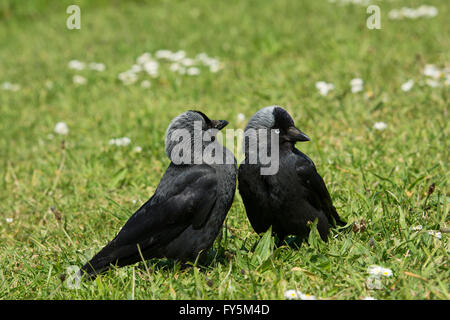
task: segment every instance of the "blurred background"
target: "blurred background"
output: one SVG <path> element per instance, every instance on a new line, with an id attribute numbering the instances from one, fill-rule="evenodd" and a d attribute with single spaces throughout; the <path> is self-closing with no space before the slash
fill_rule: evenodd
<path id="1" fill-rule="evenodd" d="M 15 274 L 22 274 L 30 289 L 17 284 L 3 292 L 17 297 L 30 295 L 34 284 L 68 264 L 81 262 L 79 251 L 93 244 L 97 248 L 106 242 L 134 210 L 152 194 L 169 162 L 164 153 L 164 133 L 171 119 L 187 109 L 200 109 L 212 118 L 230 120 L 229 128 L 244 128 L 250 116 L 262 107 L 277 104 L 290 111 L 299 128 L 311 137 L 311 142 L 297 146 L 315 161 L 342 216 L 348 221 L 364 219 L 373 221 L 372 234 L 386 239 L 399 230 L 397 225 L 386 227 L 384 220 L 398 223 L 398 207 L 409 214 L 403 224 L 420 223 L 436 230 L 445 223 L 448 167 L 447 123 L 450 56 L 448 19 L 450 4 L 445 0 L 378 1 L 336 0 L 298 1 L 278 0 L 181 1 L 143 0 L 125 1 L 1 0 L 0 5 L 0 218 L 0 242 L 6 248 L 1 258 Z M 246 219 L 239 194 L 229 215 L 228 225 L 238 238 L 245 238 L 253 232 Z M 437 215 L 423 221 L 421 206 L 432 182 L 443 197 L 435 199 Z M 381 29 L 368 29 L 368 5 L 376 5 L 380 10 Z M 67 21 L 73 14 L 65 12 L 71 4 L 80 7 L 80 29 L 67 29 Z M 26 259 L 29 266 L 38 268 L 33 278 L 23 265 Z M 350 298 L 361 294 L 359 289 L 348 293 Z M 62 220 L 66 229 L 55 228 Z M 386 211 L 393 202 L 397 210 Z M 266 293 L 266 297 L 277 298 L 276 294 Z M 395 201 L 386 190 L 396 195 Z"/>

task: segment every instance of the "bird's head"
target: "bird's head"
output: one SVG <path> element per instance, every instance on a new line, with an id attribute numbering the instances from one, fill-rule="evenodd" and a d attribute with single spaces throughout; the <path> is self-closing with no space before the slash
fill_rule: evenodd
<path id="1" fill-rule="evenodd" d="M 310 140 L 308 136 L 296 127 L 292 118 L 286 110 L 278 106 L 269 106 L 261 109 L 253 115 L 244 131 L 251 129 L 257 130 L 261 129 L 272 130 L 275 134 L 279 136 L 279 140 L 280 144 L 285 143 L 290 143 L 294 144 L 297 142 L 308 141 Z"/>
<path id="2" fill-rule="evenodd" d="M 225 120 L 210 120 L 203 112 L 195 110 L 190 110 L 181 114 L 173 119 L 166 130 L 165 141 L 165 152 L 172 161 L 172 152 L 185 148 L 184 150 L 192 149 L 192 153 L 195 153 L 194 143 L 196 142 L 204 148 L 204 146 L 214 141 L 215 141 L 215 136 L 219 130 L 223 129 L 229 122 Z M 200 156 L 195 154 L 192 156 Z"/>

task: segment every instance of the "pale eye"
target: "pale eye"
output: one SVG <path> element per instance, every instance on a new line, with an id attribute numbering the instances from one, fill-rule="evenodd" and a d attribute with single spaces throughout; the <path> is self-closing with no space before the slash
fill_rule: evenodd
<path id="1" fill-rule="evenodd" d="M 277 135 L 278 133 L 279 135 L 280 131 L 279 129 L 275 129 L 274 131 Z"/>

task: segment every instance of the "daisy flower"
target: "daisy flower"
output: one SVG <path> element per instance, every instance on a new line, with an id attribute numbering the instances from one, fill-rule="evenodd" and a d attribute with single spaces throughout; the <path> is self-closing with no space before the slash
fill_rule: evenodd
<path id="1" fill-rule="evenodd" d="M 132 84 L 136 82 L 138 78 L 136 74 L 134 72 L 128 71 L 124 71 L 126 72 L 123 72 L 118 75 L 118 79 L 124 84 L 127 85 Z"/>
<path id="2" fill-rule="evenodd" d="M 426 79 L 425 82 L 427 85 L 433 88 L 439 87 L 440 85 L 438 81 L 431 79 Z"/>
<path id="3" fill-rule="evenodd" d="M 137 146 L 133 148 L 133 152 L 138 153 L 142 152 L 142 147 L 138 146 Z"/>
<path id="4" fill-rule="evenodd" d="M 191 67 L 187 69 L 186 73 L 191 76 L 195 76 L 200 74 L 200 69 L 195 67 Z"/>
<path id="5" fill-rule="evenodd" d="M 17 91 L 21 88 L 20 87 L 18 84 L 14 84 L 9 82 L 4 82 L 1 87 L 3 90 L 8 91 L 16 92 Z"/>
<path id="6" fill-rule="evenodd" d="M 87 83 L 87 79 L 85 77 L 78 75 L 74 75 L 72 79 L 73 83 L 79 85 L 83 85 Z"/>
<path id="7" fill-rule="evenodd" d="M 130 72 L 134 73 L 138 73 L 142 71 L 143 70 L 141 65 L 139 64 L 136 64 L 132 65 L 129 71 Z"/>
<path id="8" fill-rule="evenodd" d="M 434 65 L 432 64 L 427 64 L 424 69 L 423 73 L 424 75 L 435 79 L 439 79 L 441 77 L 442 73 L 442 71 Z"/>
<path id="9" fill-rule="evenodd" d="M 363 80 L 359 78 L 355 78 L 350 81 L 350 84 L 352 93 L 355 93 L 363 91 Z"/>
<path id="10" fill-rule="evenodd" d="M 387 124 L 384 122 L 376 122 L 373 127 L 374 127 L 374 129 L 381 131 L 386 129 L 387 128 Z"/>
<path id="11" fill-rule="evenodd" d="M 242 113 L 238 113 L 237 116 L 237 120 L 239 123 L 244 121 L 246 118 L 244 114 Z"/>
<path id="12" fill-rule="evenodd" d="M 155 52 L 155 57 L 159 59 L 171 59 L 173 54 L 172 51 L 168 50 L 159 50 Z"/>
<path id="13" fill-rule="evenodd" d="M 144 64 L 149 61 L 152 60 L 152 57 L 150 53 L 146 52 L 144 53 L 136 59 L 136 62 L 141 65 Z"/>
<path id="14" fill-rule="evenodd" d="M 405 92 L 410 91 L 412 88 L 414 84 L 414 81 L 412 80 L 408 80 L 408 81 L 402 84 L 401 86 L 401 90 Z"/>
<path id="15" fill-rule="evenodd" d="M 284 292 L 284 294 L 285 298 L 289 300 L 293 300 L 298 299 L 298 295 L 296 290 L 288 290 Z"/>
<path id="16" fill-rule="evenodd" d="M 12 223 L 13 222 L 13 218 L 6 218 L 6 222 L 8 223 Z"/>
<path id="17" fill-rule="evenodd" d="M 329 93 L 328 92 L 334 89 L 334 85 L 330 83 L 327 83 L 323 81 L 318 81 L 320 82 L 316 82 L 316 87 L 319 91 L 321 95 L 325 96 Z"/>
<path id="18" fill-rule="evenodd" d="M 67 135 L 69 131 L 69 129 L 66 123 L 64 122 L 59 122 L 55 125 L 54 132 L 60 135 Z"/>
<path id="19" fill-rule="evenodd" d="M 72 60 L 68 63 L 68 67 L 71 69 L 78 70 L 83 70 L 85 67 L 85 63 L 77 60 Z"/>
<path id="20" fill-rule="evenodd" d="M 176 52 L 171 55 L 170 60 L 175 61 L 180 61 L 184 59 L 186 55 L 185 51 L 181 50 L 180 50 Z"/>
<path id="21" fill-rule="evenodd" d="M 435 238 L 440 239 L 441 239 L 442 235 L 441 232 L 432 230 L 426 232 L 428 233 L 428 234 L 435 237 Z"/>
<path id="22" fill-rule="evenodd" d="M 105 64 L 101 63 L 99 63 L 93 62 L 89 64 L 89 68 L 92 70 L 98 71 L 101 72 L 105 70 L 106 68 Z"/>
<path id="23" fill-rule="evenodd" d="M 151 61 L 147 61 L 143 66 L 143 68 L 150 76 L 154 77 L 158 76 L 159 72 L 158 71 L 159 67 L 159 63 L 158 62 L 154 60 L 149 60 Z"/>
<path id="24" fill-rule="evenodd" d="M 297 293 L 300 299 L 303 300 L 317 300 L 317 298 L 313 295 L 305 294 L 299 291 Z"/>
<path id="25" fill-rule="evenodd" d="M 370 275 L 377 276 L 384 276 L 389 277 L 393 275 L 393 273 L 391 269 L 380 267 L 382 266 L 373 265 L 368 268 L 368 272 Z"/>
<path id="26" fill-rule="evenodd" d="M 218 64 L 213 64 L 209 66 L 209 68 L 210 72 L 215 73 L 216 73 L 221 70 L 221 66 Z"/>
<path id="27" fill-rule="evenodd" d="M 189 58 L 185 58 L 181 60 L 181 64 L 188 67 L 191 66 L 193 66 L 195 63 L 194 59 Z"/>
<path id="28" fill-rule="evenodd" d="M 126 146 L 130 144 L 131 142 L 131 140 L 127 137 L 123 137 L 121 138 L 113 139 L 109 140 L 109 144 L 111 145 L 122 146 Z"/>
<path id="29" fill-rule="evenodd" d="M 172 63 L 169 68 L 171 70 L 169 71 L 176 72 L 180 69 L 180 64 L 178 63 Z"/>
<path id="30" fill-rule="evenodd" d="M 151 86 L 151 82 L 149 80 L 145 80 L 141 82 L 141 87 L 144 88 L 149 88 Z"/>

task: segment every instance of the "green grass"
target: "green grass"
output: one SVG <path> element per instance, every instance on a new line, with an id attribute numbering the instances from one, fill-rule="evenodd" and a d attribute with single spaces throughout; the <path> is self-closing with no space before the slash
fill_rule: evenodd
<path id="1" fill-rule="evenodd" d="M 429 235 L 426 230 L 448 230 L 448 85 L 436 88 L 418 84 L 425 79 L 421 72 L 427 63 L 449 67 L 450 55 L 448 18 L 450 6 L 446 1 L 427 0 L 440 10 L 437 18 L 393 21 L 386 18 L 389 10 L 403 6 L 418 7 L 422 1 L 377 1 L 382 10 L 382 30 L 367 30 L 365 7 L 353 5 L 341 6 L 323 1 L 106 1 L 2 1 L 0 5 L 0 84 L 6 81 L 21 84 L 18 92 L 0 91 L 0 299 L 284 299 L 284 290 L 297 289 L 324 299 L 359 299 L 370 296 L 380 299 L 449 299 L 448 233 L 443 232 L 441 241 Z M 221 238 L 216 241 L 210 254 L 218 253 L 209 265 L 186 268 L 164 260 L 150 260 L 146 269 L 143 263 L 111 271 L 92 282 L 83 282 L 80 289 L 68 289 L 60 279 L 70 265 L 80 265 L 110 240 L 138 206 L 151 196 L 169 162 L 164 153 L 163 136 L 171 118 L 188 109 L 199 108 L 213 118 L 230 120 L 229 128 L 244 128 L 235 118 L 242 111 L 248 118 L 261 107 L 278 104 L 290 111 L 299 127 L 313 139 L 297 146 L 314 160 L 342 217 L 350 223 L 366 220 L 367 230 L 355 233 L 351 227 L 333 231 L 329 243 L 322 243 L 313 232 L 309 244 L 296 249 L 285 246 L 272 249 L 270 236 L 260 241 L 246 218 L 243 202 L 237 192 Z M 224 69 L 217 73 L 202 72 L 198 77 L 178 76 L 163 65 L 159 78 L 151 80 L 151 89 L 143 89 L 138 83 L 124 87 L 116 76 L 129 68 L 140 54 L 161 49 L 184 50 L 191 58 L 202 51 L 224 62 Z M 368 267 L 373 264 L 392 269 L 394 276 L 383 278 L 381 290 L 367 289 Z M 66 30 L 66 7 L 75 2 L 81 5 L 82 30 Z M 71 59 L 102 62 L 108 67 L 104 72 L 70 70 L 67 65 Z M 71 129 L 61 150 L 61 137 L 52 132 L 57 121 L 65 121 Z M 321 80 L 334 83 L 336 89 L 327 96 L 320 96 L 314 84 Z M 357 77 L 364 79 L 364 92 L 351 94 L 348 81 Z M 108 139 L 129 136 L 133 143 L 123 148 L 109 146 Z M 76 73 L 88 78 L 88 84 L 76 87 L 71 81 Z M 400 91 L 400 85 L 411 78 L 417 82 L 410 92 Z M 384 132 L 372 129 L 376 121 L 388 123 Z M 52 205 L 62 214 L 61 223 L 54 217 Z M 433 182 L 437 188 L 427 199 L 427 190 Z M 415 225 L 424 225 L 421 233 L 410 229 Z M 140 154 L 131 150 L 137 145 L 144 149 Z"/>

